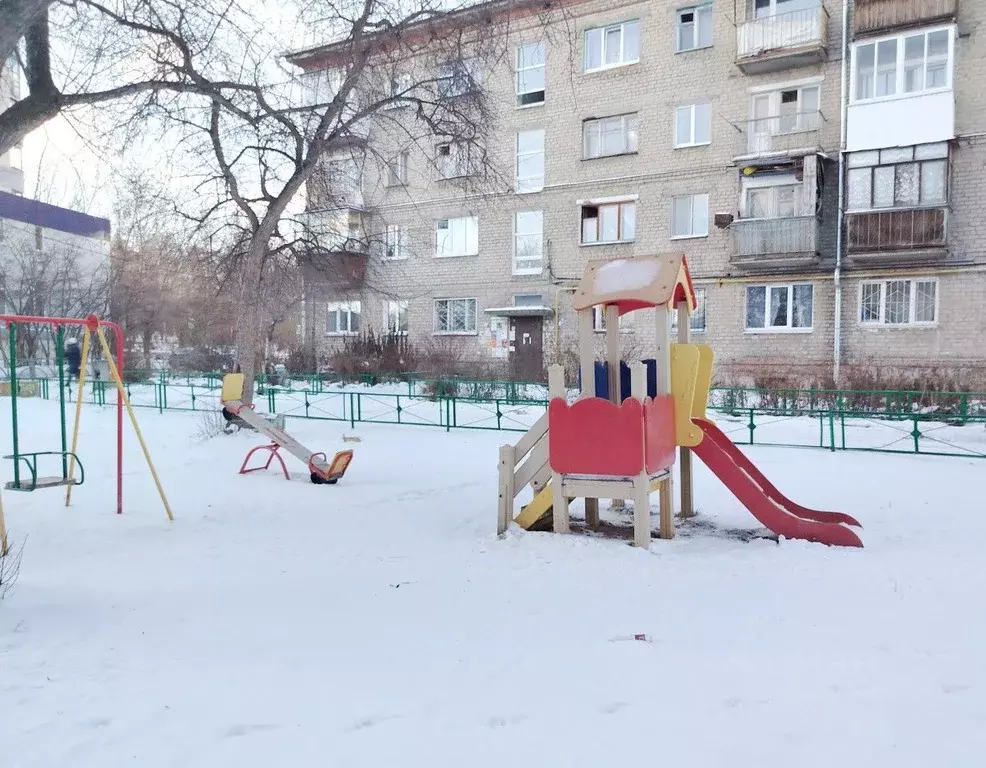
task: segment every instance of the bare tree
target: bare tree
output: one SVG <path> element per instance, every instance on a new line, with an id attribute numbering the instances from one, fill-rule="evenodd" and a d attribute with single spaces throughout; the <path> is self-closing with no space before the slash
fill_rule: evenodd
<path id="1" fill-rule="evenodd" d="M 352 271 L 366 268 L 337 258 L 339 239 L 373 240 L 374 234 L 347 222 L 313 225 L 302 209 L 304 195 L 346 196 L 349 187 L 363 185 L 363 174 L 390 161 L 396 149 L 427 145 L 430 152 L 437 138 L 457 146 L 471 168 L 463 183 L 493 187 L 503 181 L 485 141 L 496 121 L 486 99 L 481 75 L 493 70 L 506 50 L 504 29 L 513 3 L 451 10 L 436 0 L 348 0 L 342 3 L 314 0 L 307 5 L 336 42 L 305 55 L 293 56 L 291 66 L 278 57 L 280 43 L 241 18 L 224 26 L 221 36 L 228 58 L 212 56 L 207 67 L 200 70 L 194 53 L 180 71 L 197 82 L 197 89 L 160 94 L 146 114 L 189 164 L 194 194 L 184 194 L 179 209 L 213 245 L 211 252 L 228 254 L 220 263 L 224 278 L 237 297 L 236 334 L 237 363 L 246 377 L 245 402 L 252 400 L 253 376 L 260 361 L 265 330 L 277 319 L 264 297 L 278 294 L 269 287 L 276 276 L 297 265 L 346 278 Z"/>

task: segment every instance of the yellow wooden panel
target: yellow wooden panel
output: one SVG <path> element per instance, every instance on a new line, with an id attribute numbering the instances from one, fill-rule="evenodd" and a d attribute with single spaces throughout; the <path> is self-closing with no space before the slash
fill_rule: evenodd
<path id="1" fill-rule="evenodd" d="M 714 353 L 712 347 L 706 344 L 694 344 L 699 354 L 699 364 L 691 417 L 705 419 L 710 390 L 712 383 L 714 364 Z"/>
<path id="2" fill-rule="evenodd" d="M 224 376 L 221 398 L 225 402 L 241 400 L 244 382 L 244 374 L 240 373 L 232 373 Z"/>
<path id="3" fill-rule="evenodd" d="M 675 400 L 676 445 L 692 448 L 701 442 L 704 433 L 692 422 L 697 379 L 700 366 L 700 353 L 694 344 L 671 344 L 671 393 Z"/>

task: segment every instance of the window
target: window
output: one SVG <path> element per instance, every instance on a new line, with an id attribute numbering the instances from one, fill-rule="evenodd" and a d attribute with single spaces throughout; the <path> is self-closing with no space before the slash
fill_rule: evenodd
<path id="1" fill-rule="evenodd" d="M 360 327 L 361 301 L 350 301 L 348 302 L 332 302 L 327 305 L 326 324 L 326 333 L 331 335 L 354 334 L 359 333 Z"/>
<path id="2" fill-rule="evenodd" d="M 516 193 L 523 193 L 535 192 L 543 190 L 545 179 L 545 133 L 543 129 L 518 132 L 516 136 L 515 151 L 516 156 L 515 169 L 516 178 L 515 183 Z"/>
<path id="3" fill-rule="evenodd" d="M 409 302 L 406 300 L 388 300 L 385 305 L 384 312 L 384 323 L 387 334 L 400 335 L 408 334 L 408 312 Z"/>
<path id="4" fill-rule="evenodd" d="M 695 195 L 677 196 L 672 198 L 671 211 L 671 238 L 703 237 L 708 235 L 708 194 L 696 194 Z"/>
<path id="5" fill-rule="evenodd" d="M 539 308 L 544 306 L 544 297 L 540 294 L 518 294 L 513 296 L 513 303 L 515 307 L 537 307 Z"/>
<path id="6" fill-rule="evenodd" d="M 449 179 L 467 176 L 473 172 L 476 165 L 475 158 L 478 149 L 462 142 L 438 144 L 436 148 L 436 158 L 435 163 L 439 179 Z"/>
<path id="7" fill-rule="evenodd" d="M 464 59 L 445 63 L 439 67 L 438 78 L 438 92 L 440 97 L 447 98 L 458 96 L 474 92 L 478 87 L 480 80 L 479 62 L 475 59 Z"/>
<path id="8" fill-rule="evenodd" d="M 397 225 L 387 225 L 385 233 L 384 254 L 384 258 L 388 260 L 398 260 L 407 258 L 407 234 L 405 229 Z"/>
<path id="9" fill-rule="evenodd" d="M 788 218 L 802 215 L 801 201 L 801 184 L 777 184 L 775 185 L 751 187 L 745 188 L 744 211 L 744 219 Z"/>
<path id="10" fill-rule="evenodd" d="M 853 102 L 946 89 L 951 86 L 952 31 L 948 28 L 929 31 L 894 37 L 854 46 L 852 75 L 853 83 L 851 92 Z"/>
<path id="11" fill-rule="evenodd" d="M 690 317 L 690 332 L 706 332 L 706 288 L 702 287 L 695 287 L 695 293 L 697 307 Z M 671 311 L 671 330 L 676 331 L 678 327 L 677 311 Z"/>
<path id="12" fill-rule="evenodd" d="M 635 223 L 636 205 L 634 201 L 600 204 L 582 204 L 581 209 L 581 244 L 629 242 L 635 240 Z"/>
<path id="13" fill-rule="evenodd" d="M 898 148 L 851 153 L 847 158 L 848 210 L 855 211 L 890 208 L 944 205 L 947 200 L 947 168 L 948 146 L 945 142 Z"/>
<path id="14" fill-rule="evenodd" d="M 782 331 L 811 331 L 813 316 L 813 285 L 805 283 L 789 285 L 764 285 L 746 286 L 746 311 L 745 326 L 747 330 Z"/>
<path id="15" fill-rule="evenodd" d="M 606 328 L 605 306 L 595 306 L 592 308 L 593 326 L 593 330 L 597 332 L 605 332 Z M 618 322 L 618 329 L 622 332 L 628 332 L 633 330 L 632 313 L 628 313 L 620 316 Z"/>
<path id="16" fill-rule="evenodd" d="M 397 155 L 387 163 L 386 184 L 389 187 L 402 186 L 407 184 L 407 176 L 409 153 L 406 151 Z"/>
<path id="17" fill-rule="evenodd" d="M 409 95 L 413 85 L 410 73 L 393 73 L 386 81 L 385 86 L 384 97 L 389 101 L 384 105 L 384 109 L 396 109 L 406 106 L 408 102 L 402 97 Z"/>
<path id="18" fill-rule="evenodd" d="M 586 30 L 584 34 L 584 71 L 589 72 L 637 62 L 639 58 L 639 20 L 632 20 L 614 25 Z"/>
<path id="19" fill-rule="evenodd" d="M 711 143 L 711 104 L 695 104 L 677 107 L 675 115 L 675 147 L 682 147 L 702 145 Z"/>
<path id="20" fill-rule="evenodd" d="M 436 222 L 436 257 L 451 257 L 473 255 L 478 255 L 478 218 L 474 216 L 451 219 L 443 219 Z"/>
<path id="21" fill-rule="evenodd" d="M 712 46 L 713 6 L 711 3 L 704 5 L 677 10 L 676 37 L 676 51 L 680 52 Z"/>
<path id="22" fill-rule="evenodd" d="M 763 146 L 750 148 L 755 151 L 761 149 L 768 152 L 771 148 L 769 142 L 769 136 L 784 135 L 801 131 L 818 130 L 821 124 L 820 101 L 820 85 L 810 85 L 797 88 L 785 89 L 753 95 L 752 102 L 751 141 L 755 143 L 759 139 Z"/>
<path id="23" fill-rule="evenodd" d="M 441 299 L 435 300 L 434 333 L 439 334 L 476 334 L 476 313 L 477 301 L 473 298 L 460 298 L 458 299 Z"/>
<path id="24" fill-rule="evenodd" d="M 636 152 L 638 145 L 638 118 L 636 113 L 603 118 L 583 121 L 583 158 L 590 159 Z"/>
<path id="25" fill-rule="evenodd" d="M 522 107 L 543 104 L 545 100 L 545 46 L 543 42 L 520 45 L 516 53 L 516 77 L 515 81 L 516 105 Z"/>
<path id="26" fill-rule="evenodd" d="M 860 288 L 860 323 L 866 325 L 931 325 L 937 322 L 937 281 L 933 279 L 901 279 L 884 281 L 862 282 Z"/>
<path id="27" fill-rule="evenodd" d="M 517 212 L 514 218 L 514 242 L 513 275 L 526 275 L 541 274 L 543 265 L 543 212 L 539 211 Z"/>

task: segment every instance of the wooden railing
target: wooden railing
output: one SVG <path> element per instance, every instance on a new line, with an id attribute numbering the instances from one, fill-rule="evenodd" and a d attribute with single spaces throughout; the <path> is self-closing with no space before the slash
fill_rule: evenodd
<path id="1" fill-rule="evenodd" d="M 856 0 L 853 16 L 853 29 L 855 33 L 881 31 L 922 22 L 927 22 L 954 17 L 957 9 L 957 0 Z"/>
<path id="2" fill-rule="evenodd" d="M 513 517 L 514 501 L 518 493 L 530 484 L 535 494 L 545 487 L 550 478 L 551 472 L 548 462 L 548 416 L 547 411 L 515 445 L 505 445 L 500 447 L 498 514 L 497 533 L 501 534 L 506 531 Z"/>

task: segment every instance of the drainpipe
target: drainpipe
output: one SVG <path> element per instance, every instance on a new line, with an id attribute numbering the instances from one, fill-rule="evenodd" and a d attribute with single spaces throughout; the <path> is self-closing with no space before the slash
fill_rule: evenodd
<path id="1" fill-rule="evenodd" d="M 836 386 L 839 386 L 841 375 L 842 331 L 842 296 L 841 277 L 843 244 L 845 183 L 844 172 L 847 126 L 849 45 L 849 20 L 850 4 L 849 0 L 843 0 L 842 35 L 841 87 L 840 102 L 840 142 L 838 166 L 838 198 L 836 260 L 833 278 L 834 288 L 834 323 L 833 378 Z"/>

